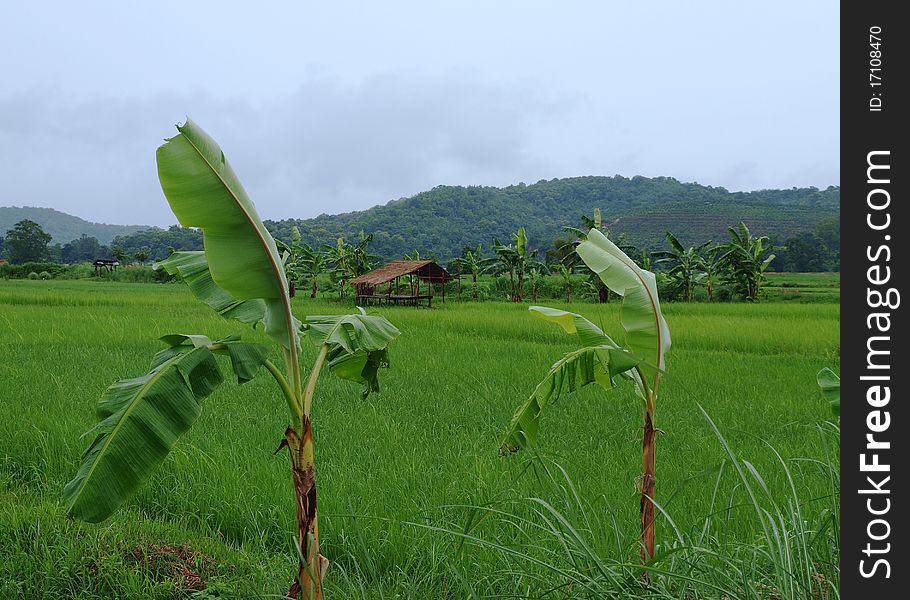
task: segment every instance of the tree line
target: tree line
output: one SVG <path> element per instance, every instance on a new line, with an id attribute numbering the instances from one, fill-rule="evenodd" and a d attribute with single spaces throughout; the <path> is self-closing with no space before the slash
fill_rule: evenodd
<path id="1" fill-rule="evenodd" d="M 730 240 L 723 243 L 706 242 L 687 246 L 674 233 L 666 232 L 664 238 L 665 248 L 653 250 L 635 247 L 622 232 L 614 241 L 643 268 L 658 271 L 668 299 L 692 301 L 697 288 L 703 288 L 711 302 L 718 286 L 730 286 L 739 297 L 748 300 L 757 298 L 764 272 L 769 269 L 798 272 L 839 270 L 839 220 L 826 218 L 812 231 L 786 239 L 782 245 L 774 246 L 767 236 L 754 236 L 743 222 L 728 229 Z M 566 226 L 544 251 L 531 243 L 525 227 L 521 226 L 503 242 L 496 236 L 486 252 L 482 244 L 464 247 L 459 256 L 445 261 L 415 250 L 402 254 L 400 258 L 436 260 L 454 272 L 470 278 L 471 298 L 478 299 L 479 278 L 486 275 L 509 277 L 509 299 L 522 303 L 527 294 L 536 303 L 538 287 L 544 276 L 556 276 L 562 279 L 567 302 L 580 291 L 602 302 L 609 301 L 609 291 L 579 264 L 573 248 L 592 227 L 610 234 L 598 208 L 592 216 L 582 216 L 578 227 Z M 85 235 L 63 245 L 50 245 L 50 236 L 36 223 L 26 219 L 18 223 L 0 239 L 4 258 L 15 264 L 33 261 L 44 261 L 70 264 L 103 259 L 115 259 L 124 264 L 163 260 L 177 250 L 202 250 L 202 235 L 197 229 L 175 226 L 166 230 L 154 228 L 115 238 L 110 245 L 100 244 L 96 238 Z M 318 279 L 327 277 L 342 299 L 347 296 L 350 280 L 369 271 L 387 258 L 372 251 L 374 235 L 361 232 L 351 241 L 339 236 L 334 243 L 315 246 L 303 241 L 299 228 L 293 227 L 288 241 L 278 240 L 288 257 L 286 264 L 289 279 L 297 285 L 305 285 L 311 297 L 318 295 Z"/>

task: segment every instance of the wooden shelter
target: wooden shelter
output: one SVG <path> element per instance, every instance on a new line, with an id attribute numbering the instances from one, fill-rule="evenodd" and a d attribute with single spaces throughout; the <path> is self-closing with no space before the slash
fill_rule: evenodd
<path id="1" fill-rule="evenodd" d="M 93 265 L 95 270 L 95 274 L 100 276 L 104 272 L 111 272 L 115 271 L 120 264 L 118 260 L 99 259 L 94 261 Z"/>
<path id="2" fill-rule="evenodd" d="M 445 284 L 457 278 L 432 260 L 395 260 L 381 267 L 353 279 L 349 283 L 355 287 L 358 304 L 382 303 L 418 306 L 425 299 L 428 306 L 432 307 L 433 285 L 441 284 L 443 301 L 445 301 Z M 421 294 L 421 282 L 426 283 L 426 288 Z"/>

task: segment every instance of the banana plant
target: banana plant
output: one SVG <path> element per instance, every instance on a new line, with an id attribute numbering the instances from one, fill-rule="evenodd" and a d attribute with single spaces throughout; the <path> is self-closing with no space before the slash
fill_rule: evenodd
<path id="1" fill-rule="evenodd" d="M 271 346 L 244 342 L 236 336 L 214 341 L 203 335 L 174 334 L 161 337 L 166 347 L 155 355 L 147 375 L 114 383 L 103 393 L 97 407 L 98 425 L 89 432 L 95 437 L 82 456 L 79 470 L 63 491 L 69 515 L 90 522 L 101 522 L 136 491 L 198 417 L 204 401 L 224 380 L 216 355 L 226 355 L 239 384 L 253 379 L 263 367 L 274 378 L 287 405 L 291 421 L 278 448 L 289 448 L 296 512 L 296 538 L 300 559 L 289 597 L 323 598 L 322 584 L 328 562 L 319 552 L 312 414 L 313 399 L 317 380 L 325 365 L 334 375 L 362 384 L 365 394 L 378 390 L 377 369 L 388 365 L 387 346 L 400 332 L 382 317 L 365 315 L 309 316 L 302 323 L 292 312 L 283 258 L 217 143 L 189 119 L 157 150 L 158 177 L 171 208 L 182 225 L 202 229 L 205 251 L 175 253 L 156 266 L 182 278 L 196 297 L 226 318 L 261 327 L 279 349 L 284 363 L 284 370 L 270 360 Z M 299 362 L 302 335 L 317 348 L 317 357 L 304 384 Z"/>
<path id="2" fill-rule="evenodd" d="M 598 327 L 580 315 L 557 309 L 535 306 L 530 307 L 532 314 L 557 324 L 567 332 L 577 336 L 580 348 L 569 353 L 554 364 L 526 402 L 519 407 L 501 444 L 501 452 L 509 453 L 536 442 L 542 410 L 562 395 L 593 383 L 608 390 L 622 380 L 630 380 L 641 401 L 644 414 L 644 435 L 642 449 L 643 471 L 640 488 L 641 562 L 646 562 L 654 556 L 655 538 L 654 528 L 655 456 L 656 429 L 654 418 L 660 379 L 665 370 L 665 354 L 670 346 L 669 330 L 660 308 L 654 273 L 642 269 L 600 231 L 592 228 L 574 250 L 584 263 L 615 293 L 623 297 L 620 320 L 625 333 L 624 344 L 618 344 Z"/>

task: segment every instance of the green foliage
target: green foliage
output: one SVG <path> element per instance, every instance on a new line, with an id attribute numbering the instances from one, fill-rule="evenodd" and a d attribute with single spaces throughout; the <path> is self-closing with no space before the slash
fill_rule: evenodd
<path id="1" fill-rule="evenodd" d="M 537 251 L 529 248 L 527 235 L 524 227 L 519 227 L 516 233 L 511 234 L 512 243 L 504 246 L 499 240 L 494 238 L 493 249 L 499 260 L 497 273 L 508 273 L 511 287 L 510 298 L 513 302 L 523 302 L 525 274 L 532 269 L 541 269 L 545 266 L 535 259 Z"/>
<path id="2" fill-rule="evenodd" d="M 783 247 L 778 249 L 778 256 L 772 263 L 771 268 L 777 271 L 804 272 L 835 272 L 840 270 L 840 222 L 838 218 L 829 218 L 820 222 L 813 231 L 802 232 L 783 241 Z"/>
<path id="3" fill-rule="evenodd" d="M 21 264 L 0 264 L 0 278 L 30 278 L 30 274 L 34 272 L 37 276 L 40 272 L 45 272 L 49 273 L 51 277 L 56 278 L 62 275 L 67 269 L 65 265 L 46 262 L 28 262 Z"/>
<path id="4" fill-rule="evenodd" d="M 656 258 L 655 265 L 665 265 L 669 268 L 664 272 L 669 283 L 671 298 L 678 298 L 689 302 L 693 301 L 696 287 L 702 283 L 707 276 L 705 258 L 701 255 L 710 244 L 710 241 L 697 246 L 685 248 L 672 233 L 666 232 L 665 237 L 671 249 L 664 251 L 655 251 L 651 255 Z"/>
<path id="5" fill-rule="evenodd" d="M 743 299 L 749 301 L 757 300 L 761 286 L 765 278 L 764 273 L 776 256 L 771 253 L 773 247 L 766 236 L 755 237 L 744 223 L 740 222 L 737 228 L 729 227 L 731 241 L 722 246 L 721 252 L 718 261 L 725 271 L 726 280 L 733 285 L 737 294 Z"/>
<path id="6" fill-rule="evenodd" d="M 501 445 L 502 451 L 513 451 L 536 440 L 539 418 L 544 407 L 561 394 L 564 384 L 569 392 L 595 381 L 605 388 L 613 387 L 615 375 L 634 370 L 628 377 L 634 381 L 647 413 L 652 413 L 656 402 L 658 383 L 664 368 L 664 354 L 670 346 L 669 330 L 661 311 L 653 273 L 643 271 L 599 230 L 591 229 L 575 250 L 587 266 L 614 292 L 624 297 L 620 319 L 625 333 L 624 347 L 617 344 L 598 327 L 580 315 L 548 307 L 531 307 L 532 313 L 559 325 L 568 333 L 577 335 L 582 351 L 572 352 L 556 363 L 526 403 L 519 408 Z"/>
<path id="7" fill-rule="evenodd" d="M 358 242 L 354 244 L 345 241 L 343 237 L 338 238 L 333 245 L 324 245 L 325 262 L 329 267 L 329 274 L 338 287 L 340 296 L 344 299 L 348 281 L 371 270 L 374 261 L 380 257 L 369 252 L 369 245 L 373 239 L 373 234 L 366 235 L 361 230 Z"/>
<path id="8" fill-rule="evenodd" d="M 69 515 L 91 522 L 100 522 L 108 517 L 164 459 L 178 438 L 189 429 L 201 412 L 201 403 L 223 380 L 213 355 L 207 346 L 203 345 L 188 352 L 176 354 L 142 377 L 120 381 L 109 387 L 98 402 L 97 415 L 100 422 L 92 431 L 96 437 L 83 454 L 80 469 L 63 490 Z"/>
<path id="9" fill-rule="evenodd" d="M 833 414 L 840 417 L 840 377 L 829 368 L 825 367 L 819 371 L 816 377 L 817 383 L 823 394 L 828 401 Z"/>
<path id="10" fill-rule="evenodd" d="M 61 249 L 61 261 L 68 264 L 72 264 L 87 261 L 91 262 L 97 259 L 109 259 L 113 257 L 109 248 L 100 244 L 97 238 L 83 234 L 79 238 L 63 245 Z"/>
<path id="11" fill-rule="evenodd" d="M 492 271 L 497 259 L 493 258 L 484 258 L 482 244 L 478 243 L 476 250 L 469 248 L 465 248 L 461 257 L 455 259 L 453 262 L 458 274 L 470 274 L 472 285 L 472 296 L 474 300 L 478 299 L 478 277 Z"/>
<path id="12" fill-rule="evenodd" d="M 284 396 L 292 423 L 285 431 L 282 444 L 288 448 L 291 458 L 297 516 L 296 547 L 302 558 L 290 596 L 322 598 L 321 579 L 303 575 L 322 571 L 324 558 L 319 554 L 311 409 L 316 383 L 327 357 L 330 372 L 365 385 L 364 396 L 378 389 L 377 369 L 388 365 L 387 346 L 400 332 L 381 317 L 362 314 L 311 319 L 304 325 L 293 315 L 284 259 L 217 143 L 188 118 L 177 134 L 156 150 L 159 180 L 172 211 L 183 225 L 204 230 L 205 252 L 174 252 L 158 265 L 163 271 L 184 278 L 193 294 L 224 317 L 255 325 L 262 322 L 264 331 L 280 347 L 285 364 L 285 375 L 270 360 L 266 346 L 244 343 L 235 335 L 214 342 L 204 335 L 169 334 L 161 338 L 169 347 L 155 355 L 148 375 L 112 385 L 99 401 L 95 439 L 83 455 L 81 467 L 64 491 L 68 514 L 94 523 L 106 519 L 163 460 L 178 438 L 185 433 L 201 413 L 201 401 L 223 381 L 214 354 L 226 354 L 240 384 L 252 380 L 261 366 L 266 366 Z M 301 328 L 320 349 L 304 389 L 299 359 Z M 142 263 L 148 254 L 140 249 L 135 256 Z M 366 252 L 367 238 L 354 250 Z"/>
<path id="13" fill-rule="evenodd" d="M 312 344 L 317 348 L 328 344 L 327 360 L 330 371 L 340 378 L 356 382 L 364 386 L 362 397 L 366 398 L 370 393 L 379 391 L 378 370 L 389 366 L 388 345 L 400 335 L 400 331 L 382 317 L 367 315 L 361 308 L 359 314 L 322 316 L 309 316 L 304 320 L 303 328 Z"/>
<path id="14" fill-rule="evenodd" d="M 48 245 L 52 238 L 50 234 L 46 233 L 39 224 L 29 219 L 25 219 L 16 223 L 11 230 L 6 231 L 4 243 L 5 253 L 11 263 L 18 264 L 46 260 L 50 258 L 50 252 Z"/>
<path id="15" fill-rule="evenodd" d="M 656 247 L 663 243 L 661 232 L 671 230 L 686 245 L 725 238 L 727 225 L 742 220 L 778 241 L 812 228 L 821 221 L 839 216 L 840 190 L 836 186 L 821 190 L 809 188 L 747 192 L 730 192 L 722 188 L 681 182 L 669 177 L 617 177 L 581 177 L 543 181 L 530 185 L 519 184 L 503 188 L 444 186 L 364 211 L 333 215 L 322 215 L 313 219 L 265 222 L 275 237 L 289 242 L 293 226 L 299 227 L 303 240 L 315 247 L 334 244 L 339 237 L 354 238 L 361 230 L 373 233 L 372 250 L 388 261 L 416 248 L 443 261 L 462 255 L 462 249 L 496 238 L 505 240 L 522 225 L 538 240 L 550 241 L 563 235 L 564 224 L 577 222 L 579 214 L 589 215 L 593 207 L 600 207 L 604 221 L 614 232 L 627 234 L 628 243 L 643 247 Z"/>
<path id="16" fill-rule="evenodd" d="M 297 330 L 299 326 L 291 311 L 288 295 L 288 285 L 280 255 L 273 239 L 262 223 L 255 208 L 217 143 L 189 119 L 178 129 L 180 133 L 158 148 L 157 155 L 159 180 L 173 212 L 184 227 L 198 227 L 204 230 L 206 238 L 205 257 L 212 279 L 218 287 L 237 300 L 261 299 L 265 307 L 264 323 L 266 332 L 286 349 L 298 348 L 299 343 Z"/>
<path id="17" fill-rule="evenodd" d="M 174 225 L 166 230 L 158 228 L 149 228 L 126 235 L 119 235 L 114 238 L 111 244 L 111 251 L 118 260 L 124 262 L 133 257 L 140 251 L 145 253 L 147 260 L 158 261 L 166 258 L 175 251 L 190 251 L 203 249 L 203 240 L 201 230 Z"/>

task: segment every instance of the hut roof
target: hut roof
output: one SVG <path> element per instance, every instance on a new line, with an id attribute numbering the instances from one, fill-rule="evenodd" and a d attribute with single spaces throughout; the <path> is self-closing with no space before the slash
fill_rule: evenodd
<path id="1" fill-rule="evenodd" d="M 377 285 L 388 282 L 405 275 L 415 275 L 422 280 L 436 283 L 452 281 L 454 277 L 438 264 L 430 260 L 396 260 L 353 279 L 349 283 L 353 285 Z"/>

